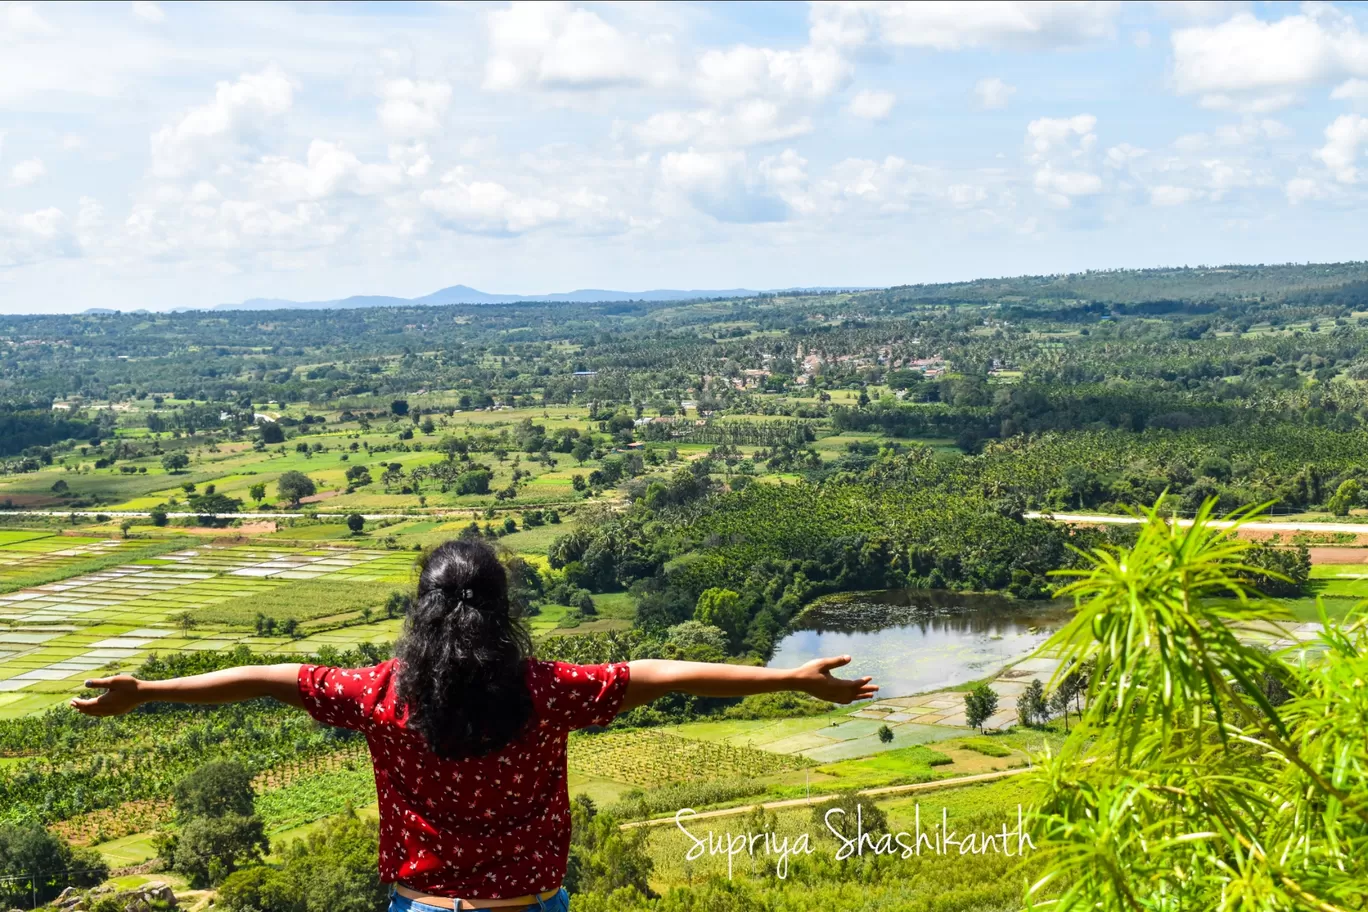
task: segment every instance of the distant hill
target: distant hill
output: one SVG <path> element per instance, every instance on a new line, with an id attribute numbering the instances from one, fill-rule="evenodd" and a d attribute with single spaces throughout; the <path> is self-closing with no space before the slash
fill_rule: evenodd
<path id="1" fill-rule="evenodd" d="M 764 292 L 747 289 L 687 290 L 659 289 L 636 292 L 595 289 L 582 289 L 568 292 L 540 295 L 491 294 L 463 285 L 454 285 L 420 297 L 406 298 L 378 295 L 359 295 L 340 299 L 303 302 L 272 298 L 256 298 L 237 303 L 218 304 L 216 310 L 335 309 L 346 309 L 391 306 L 435 306 L 457 304 L 490 304 L 556 302 L 585 303 L 626 301 L 681 301 L 720 298 L 748 297 L 763 293 L 804 292 L 829 292 L 845 290 L 864 290 L 864 288 L 818 287 L 778 289 Z"/>

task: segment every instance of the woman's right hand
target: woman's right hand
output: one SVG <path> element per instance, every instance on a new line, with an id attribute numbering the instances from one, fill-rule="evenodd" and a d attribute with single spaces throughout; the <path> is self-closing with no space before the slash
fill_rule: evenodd
<path id="1" fill-rule="evenodd" d="M 129 675 L 117 675 L 109 678 L 93 679 L 85 681 L 85 687 L 104 689 L 104 693 L 92 698 L 73 698 L 70 702 L 71 707 L 84 714 L 94 716 L 107 716 L 120 715 L 128 712 L 140 705 L 139 680 Z"/>
<path id="2" fill-rule="evenodd" d="M 847 704 L 854 701 L 872 698 L 878 691 L 878 686 L 871 683 L 872 678 L 868 676 L 856 679 L 845 679 L 834 677 L 830 672 L 851 662 L 851 655 L 815 659 L 794 670 L 796 680 L 795 687 L 819 699 L 834 703 Z"/>

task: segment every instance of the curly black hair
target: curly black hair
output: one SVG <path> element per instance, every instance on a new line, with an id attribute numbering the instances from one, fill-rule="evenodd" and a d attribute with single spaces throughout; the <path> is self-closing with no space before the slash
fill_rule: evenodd
<path id="1" fill-rule="evenodd" d="M 453 540 L 432 549 L 423 560 L 415 602 L 407 615 L 404 632 L 397 646 L 399 705 L 407 711 L 406 726 L 422 735 L 433 752 L 448 759 L 485 755 L 502 749 L 522 732 L 533 712 L 525 674 L 526 660 L 532 651 L 528 631 L 510 607 L 506 572 L 493 548 L 483 541 Z"/>

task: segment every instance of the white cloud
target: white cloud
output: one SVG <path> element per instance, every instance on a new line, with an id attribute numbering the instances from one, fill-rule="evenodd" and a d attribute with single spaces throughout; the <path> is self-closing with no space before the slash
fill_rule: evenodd
<path id="1" fill-rule="evenodd" d="M 52 258 L 74 256 L 80 251 L 70 231 L 65 214 L 55 206 L 27 213 L 12 215 L 0 209 L 0 267 L 11 267 L 27 265 Z"/>
<path id="2" fill-rule="evenodd" d="M 1047 163 L 1035 172 L 1034 183 L 1037 190 L 1046 195 L 1051 204 L 1066 208 L 1070 205 L 1072 197 L 1092 195 L 1102 192 L 1102 181 L 1098 175 L 1083 170 L 1060 170 Z"/>
<path id="3" fill-rule="evenodd" d="M 280 201 L 319 200 L 345 193 L 367 196 L 397 188 L 404 180 L 403 170 L 393 163 L 381 164 L 363 163 L 352 153 L 339 144 L 316 139 L 310 143 L 305 162 L 301 163 L 277 156 L 266 156 L 255 168 L 254 183 L 257 191 L 254 195 Z"/>
<path id="4" fill-rule="evenodd" d="M 845 87 L 853 76 L 853 67 L 837 52 L 828 48 L 804 47 L 795 51 L 783 51 L 739 45 L 726 50 L 707 51 L 700 58 L 697 66 L 696 87 L 703 96 L 714 101 L 729 101 L 756 96 L 777 99 L 820 100 Z"/>
<path id="5" fill-rule="evenodd" d="M 1221 125 L 1208 133 L 1185 134 L 1174 141 L 1174 146 L 1181 151 L 1195 152 L 1218 147 L 1248 146 L 1269 140 L 1287 139 L 1293 135 L 1291 129 L 1278 120 L 1267 118 L 1246 117 L 1237 123 Z"/>
<path id="6" fill-rule="evenodd" d="M 1030 160 L 1035 163 L 1044 162 L 1047 158 L 1064 150 L 1074 157 L 1091 149 L 1096 144 L 1096 116 L 1081 113 L 1070 118 L 1042 118 L 1029 122 L 1027 129 L 1027 139 L 1031 149 Z"/>
<path id="7" fill-rule="evenodd" d="M 1359 174 L 1356 163 L 1363 145 L 1368 144 L 1368 117 L 1357 114 L 1339 116 L 1325 130 L 1326 144 L 1313 155 L 1324 163 L 1339 182 L 1349 184 L 1358 183 Z"/>
<path id="8" fill-rule="evenodd" d="M 1108 149 L 1105 158 L 1105 163 L 1109 168 L 1120 169 L 1128 167 L 1134 162 L 1148 154 L 1146 149 L 1136 147 L 1128 143 L 1122 143 Z"/>
<path id="9" fill-rule="evenodd" d="M 835 212 L 848 213 L 852 210 L 862 210 L 882 217 L 908 213 L 915 206 L 933 202 L 946 184 L 944 176 L 927 167 L 915 165 L 898 156 L 888 156 L 881 160 L 850 158 L 839 162 L 818 184 L 819 191 L 829 202 Z"/>
<path id="10" fill-rule="evenodd" d="M 1153 206 L 1168 207 L 1181 205 L 1191 201 L 1197 194 L 1192 188 L 1165 184 L 1150 188 L 1150 199 Z"/>
<path id="11" fill-rule="evenodd" d="M 10 182 L 12 187 L 25 187 L 34 184 L 47 173 L 43 161 L 35 157 L 15 163 L 10 172 Z"/>
<path id="12" fill-rule="evenodd" d="M 259 126 L 266 120 L 289 111 L 293 101 L 293 88 L 289 80 L 278 68 L 269 67 L 258 73 L 244 74 L 235 82 L 218 82 L 214 101 L 190 111 L 174 123 L 164 126 L 151 137 L 155 172 L 164 175 L 176 175 L 195 166 L 197 156 L 221 141 L 236 142 L 241 135 Z"/>
<path id="13" fill-rule="evenodd" d="M 151 0 L 133 0 L 131 5 L 134 15 L 148 22 L 159 23 L 163 21 L 165 17 L 164 12 L 159 5 Z"/>
<path id="14" fill-rule="evenodd" d="M 1327 188 L 1317 179 L 1305 177 L 1298 177 L 1288 181 L 1285 186 L 1285 194 L 1290 204 L 1295 206 L 1308 201 L 1326 199 L 1330 194 Z"/>
<path id="15" fill-rule="evenodd" d="M 487 15 L 489 54 L 485 65 L 484 88 L 497 91 L 530 88 L 578 90 L 654 84 L 668 79 L 674 71 L 673 48 L 668 37 L 644 38 L 623 33 L 594 12 L 563 2 L 517 3 Z"/>
<path id="16" fill-rule="evenodd" d="M 1033 178 L 1033 185 L 1052 207 L 1068 209 L 1073 198 L 1098 194 L 1103 188 L 1101 177 L 1092 171 L 1092 160 L 1097 138 L 1095 133 L 1096 119 L 1093 115 L 1082 114 L 1067 118 L 1040 118 L 1029 123 L 1027 129 L 1028 162 L 1037 166 Z"/>
<path id="17" fill-rule="evenodd" d="M 55 28 L 45 20 L 33 4 L 27 3 L 3 2 L 0 6 L 0 45 L 21 40 L 27 37 L 55 34 Z"/>
<path id="18" fill-rule="evenodd" d="M 980 107 L 987 110 L 998 109 L 1006 107 L 1012 95 L 1016 92 L 1016 88 L 997 77 L 982 78 L 975 84 L 974 93 Z"/>
<path id="19" fill-rule="evenodd" d="M 693 111 L 666 111 L 654 115 L 632 129 L 639 142 L 649 146 L 663 146 L 693 144 L 716 147 L 741 147 L 787 140 L 810 132 L 813 128 L 811 118 L 804 116 L 789 118 L 777 104 L 763 99 L 751 99 L 735 105 L 728 111 L 705 109 Z"/>
<path id="20" fill-rule="evenodd" d="M 1157 0 L 1151 6 L 1166 19 L 1185 23 L 1206 22 L 1222 19 L 1242 10 L 1247 4 L 1230 0 Z"/>
<path id="21" fill-rule="evenodd" d="M 950 50 L 979 47 L 1043 48 L 1070 47 L 1112 36 L 1121 4 L 1112 2 L 962 2 L 881 0 L 821 0 L 812 4 L 810 15 L 813 44 L 852 48 L 871 43 Z"/>
<path id="22" fill-rule="evenodd" d="M 1132 36 L 1132 43 L 1136 48 L 1143 49 L 1150 47 L 1152 41 L 1152 37 L 1149 31 L 1142 29 L 1135 32 Z"/>
<path id="23" fill-rule="evenodd" d="M 1288 91 L 1243 96 L 1217 93 L 1203 95 L 1199 100 L 1199 106 L 1207 110 L 1228 111 L 1253 115 L 1276 112 L 1297 102 L 1297 93 Z"/>
<path id="24" fill-rule="evenodd" d="M 888 117 L 896 103 L 896 96 L 890 92 L 865 90 L 857 93 L 851 100 L 846 110 L 854 117 L 869 120 L 882 120 Z"/>
<path id="25" fill-rule="evenodd" d="M 988 199 L 988 193 L 985 187 L 965 184 L 958 184 L 947 187 L 947 198 L 954 207 L 962 209 L 975 207 Z"/>
<path id="26" fill-rule="evenodd" d="M 1217 25 L 1176 29 L 1171 36 L 1174 59 L 1174 82 L 1179 94 L 1200 96 L 1205 107 L 1269 111 L 1293 102 L 1296 90 L 1315 84 L 1368 74 L 1368 36 L 1361 32 L 1353 17 L 1326 4 L 1303 4 L 1300 12 L 1275 21 L 1264 21 L 1244 11 Z"/>
<path id="27" fill-rule="evenodd" d="M 1368 101 L 1368 80 L 1355 78 L 1345 81 L 1334 88 L 1330 96 L 1332 100 L 1347 101 Z"/>
<path id="28" fill-rule="evenodd" d="M 789 205 L 765 182 L 763 174 L 751 174 L 745 153 L 740 151 L 701 152 L 691 148 L 686 151 L 667 153 L 660 161 L 661 177 L 667 185 L 681 192 L 695 208 L 721 222 L 748 223 L 781 221 L 789 216 Z"/>
<path id="29" fill-rule="evenodd" d="M 387 80 L 381 88 L 382 101 L 378 112 L 380 120 L 385 129 L 392 134 L 407 137 L 424 135 L 436 132 L 441 129 L 441 119 L 451 99 L 452 87 L 446 82 L 415 81 L 407 78 Z"/>
<path id="30" fill-rule="evenodd" d="M 440 187 L 429 189 L 420 194 L 422 202 L 438 215 L 446 227 L 465 232 L 501 235 L 516 235 L 542 227 L 561 219 L 562 208 L 556 201 L 539 197 L 519 195 L 497 181 L 472 180 L 465 168 L 456 168 L 442 176 Z"/>

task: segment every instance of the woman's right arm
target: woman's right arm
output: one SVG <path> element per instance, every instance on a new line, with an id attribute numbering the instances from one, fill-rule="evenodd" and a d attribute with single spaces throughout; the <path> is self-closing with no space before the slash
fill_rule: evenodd
<path id="1" fill-rule="evenodd" d="M 295 707 L 303 706 L 299 688 L 299 664 L 272 665 L 235 667 L 198 675 L 155 681 L 144 681 L 125 675 L 85 681 L 87 687 L 102 689 L 106 691 L 94 698 L 70 700 L 71 706 L 86 715 L 105 716 L 124 714 L 142 704 L 152 702 L 168 702 L 190 704 L 217 704 L 238 702 L 268 696 Z"/>
<path id="2" fill-rule="evenodd" d="M 642 705 L 671 692 L 680 692 L 703 696 L 733 697 L 780 691 L 800 691 L 825 701 L 845 704 L 874 696 L 878 689 L 869 676 L 849 680 L 834 677 L 830 671 L 850 663 L 851 657 L 847 655 L 813 660 L 796 669 L 781 669 L 713 663 L 664 660 L 638 660 L 629 662 L 627 691 L 622 707 L 623 711 Z"/>

